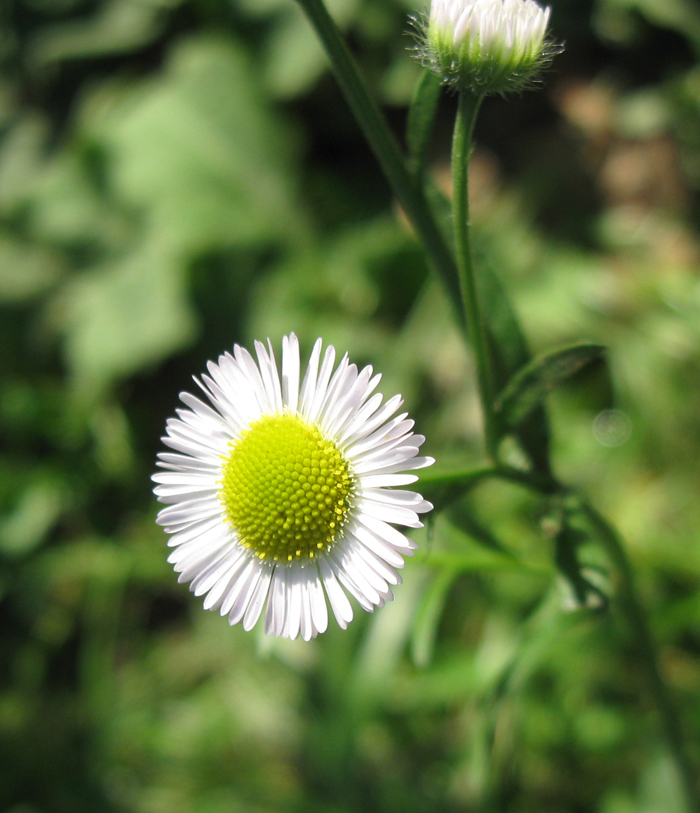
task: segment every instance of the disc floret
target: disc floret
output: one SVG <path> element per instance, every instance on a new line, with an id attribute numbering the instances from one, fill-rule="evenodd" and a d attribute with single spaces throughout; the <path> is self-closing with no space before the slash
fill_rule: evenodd
<path id="1" fill-rule="evenodd" d="M 243 546 L 248 548 L 260 559 L 281 563 L 312 559 L 332 547 L 348 517 L 354 489 L 354 479 L 349 462 L 335 443 L 325 437 L 317 426 L 307 422 L 296 413 L 265 415 L 247 427 L 231 444 L 223 468 L 223 477 L 219 494 L 227 519 Z"/>

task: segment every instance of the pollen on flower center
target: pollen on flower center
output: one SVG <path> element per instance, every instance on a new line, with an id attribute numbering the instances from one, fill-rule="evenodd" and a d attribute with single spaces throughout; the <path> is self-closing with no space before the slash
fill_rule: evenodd
<path id="1" fill-rule="evenodd" d="M 265 415 L 252 424 L 232 443 L 223 468 L 223 477 L 219 494 L 228 520 L 237 533 L 241 543 L 252 550 L 260 559 L 283 562 L 310 559 L 332 546 L 347 517 L 354 489 L 354 478 L 348 461 L 334 442 L 326 439 L 317 427 L 308 423 L 296 414 Z"/>

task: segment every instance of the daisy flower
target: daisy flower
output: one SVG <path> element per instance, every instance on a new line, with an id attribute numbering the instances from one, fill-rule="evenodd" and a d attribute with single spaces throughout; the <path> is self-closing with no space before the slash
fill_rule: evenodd
<path id="1" fill-rule="evenodd" d="M 171 563 L 196 596 L 205 596 L 203 606 L 250 630 L 263 613 L 266 634 L 309 640 L 328 628 L 328 604 L 342 629 L 354 618 L 348 594 L 367 612 L 393 598 L 391 587 L 402 582 L 398 571 L 417 545 L 392 525 L 421 528 L 419 516 L 433 507 L 416 492 L 398 489 L 419 479 L 411 471 L 433 464 L 433 458 L 417 456 L 424 437 L 412 433 L 414 422 L 405 413 L 395 414 L 403 402 L 398 395 L 385 402 L 375 390 L 381 378 L 368 366 L 360 370 L 344 356 L 334 370 L 336 350 L 317 339 L 302 380 L 298 339 L 293 333 L 282 340 L 281 379 L 271 344 L 254 343 L 257 360 L 240 345 L 207 365 L 208 373 L 195 380 L 206 396 L 206 401 L 186 392 L 179 394 L 185 407 L 167 422 L 165 445 L 172 451 L 160 452 L 154 490 L 160 502 L 167 503 L 156 519 L 170 535 Z"/>

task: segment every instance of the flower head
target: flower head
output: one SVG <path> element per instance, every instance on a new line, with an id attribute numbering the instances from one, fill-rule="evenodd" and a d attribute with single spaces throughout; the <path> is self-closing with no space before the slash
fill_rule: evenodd
<path id="1" fill-rule="evenodd" d="M 532 0 L 432 0 L 429 15 L 424 25 L 420 54 L 425 63 L 447 82 L 483 94 L 523 90 L 530 85 L 540 70 L 559 49 L 545 39 L 551 8 L 543 8 Z"/>
<path id="2" fill-rule="evenodd" d="M 179 395 L 186 407 L 168 421 L 164 443 L 172 450 L 158 454 L 161 471 L 154 475 L 156 497 L 166 505 L 156 519 L 170 535 L 171 563 L 196 596 L 205 595 L 204 607 L 228 616 L 229 623 L 252 629 L 265 607 L 265 632 L 278 636 L 309 639 L 328 628 L 328 602 L 339 625 L 344 629 L 354 616 L 347 593 L 369 612 L 394 597 L 390 587 L 402 582 L 398 571 L 416 544 L 389 523 L 421 528 L 419 516 L 433 507 L 417 493 L 395 488 L 418 480 L 417 475 L 404 473 L 432 464 L 432 458 L 417 456 L 424 437 L 412 434 L 413 423 L 405 413 L 395 415 L 402 402 L 398 395 L 382 404 L 382 395 L 373 393 L 381 377 L 368 366 L 360 371 L 344 357 L 335 368 L 335 349 L 329 345 L 321 360 L 322 341 L 316 342 L 302 380 L 298 340 L 293 333 L 283 339 L 281 380 L 271 345 L 255 342 L 257 361 L 237 344 L 232 355 L 225 352 L 198 382 L 209 404 L 189 393 Z"/>

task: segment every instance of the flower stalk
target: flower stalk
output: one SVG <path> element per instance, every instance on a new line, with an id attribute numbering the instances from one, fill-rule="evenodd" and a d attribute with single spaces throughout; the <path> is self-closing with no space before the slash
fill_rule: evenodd
<path id="1" fill-rule="evenodd" d="M 494 409 L 494 397 L 493 374 L 484 319 L 479 303 L 470 237 L 469 192 L 469 164 L 473 143 L 473 129 L 483 96 L 465 89 L 460 92 L 452 148 L 453 208 L 453 223 L 456 255 L 463 311 L 476 364 L 479 393 L 484 423 L 486 451 L 491 461 L 496 463 L 499 438 L 497 421 Z"/>

